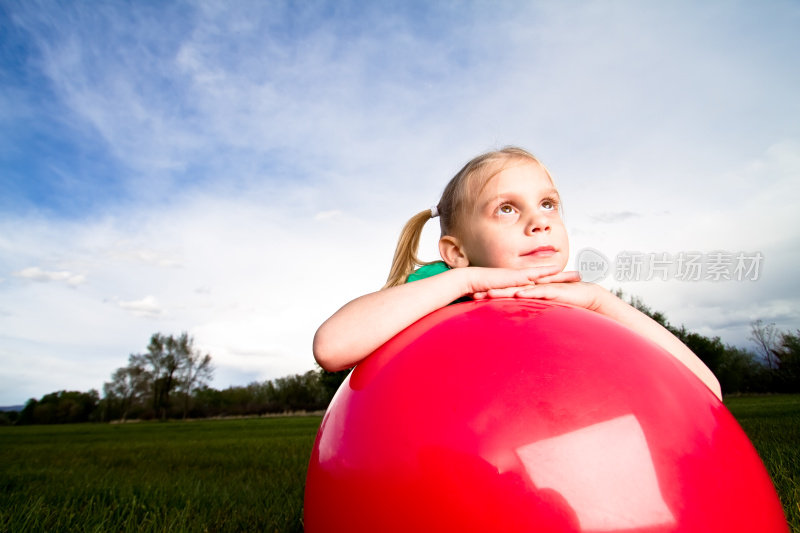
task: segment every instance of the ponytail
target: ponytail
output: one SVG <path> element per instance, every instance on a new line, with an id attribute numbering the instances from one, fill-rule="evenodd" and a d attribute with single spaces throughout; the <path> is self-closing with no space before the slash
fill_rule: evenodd
<path id="1" fill-rule="evenodd" d="M 382 289 L 404 284 L 409 275 L 415 270 L 417 266 L 424 265 L 430 263 L 420 261 L 417 256 L 422 231 L 426 222 L 432 218 L 433 214 L 432 210 L 425 210 L 414 215 L 406 224 L 402 230 L 394 256 L 391 269 L 386 283 Z"/>

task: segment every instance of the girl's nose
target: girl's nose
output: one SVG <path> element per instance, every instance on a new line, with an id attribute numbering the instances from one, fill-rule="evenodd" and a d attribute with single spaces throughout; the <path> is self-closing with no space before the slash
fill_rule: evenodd
<path id="1" fill-rule="evenodd" d="M 536 215 L 531 218 L 528 224 L 528 232 L 531 234 L 542 232 L 550 232 L 550 225 L 548 220 L 546 216 L 540 215 Z"/>

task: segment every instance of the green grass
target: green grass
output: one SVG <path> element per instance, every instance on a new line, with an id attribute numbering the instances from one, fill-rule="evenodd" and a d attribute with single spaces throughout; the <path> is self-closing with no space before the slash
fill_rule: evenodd
<path id="1" fill-rule="evenodd" d="M 725 399 L 725 404 L 739 422 L 754 445 L 768 470 L 781 500 L 790 526 L 795 533 L 800 533 L 800 445 L 800 395 L 775 395 L 771 396 L 731 397 Z"/>
<path id="2" fill-rule="evenodd" d="M 125 532 L 152 531 L 302 531 L 302 508 L 305 473 L 320 417 L 277 418 L 112 425 L 83 425 L 0 427 L 0 532 L 35 531 Z M 800 426 L 800 395 L 726 398 L 725 402 L 756 446 L 775 484 L 794 533 L 800 533 Z"/>
<path id="3" fill-rule="evenodd" d="M 302 531 L 302 508 L 305 474 L 320 417 L 281 418 L 203 421 L 179 423 L 145 423 L 118 425 L 77 425 L 0 428 L 0 486 L 3 496 L 0 506 L 0 531 Z"/>

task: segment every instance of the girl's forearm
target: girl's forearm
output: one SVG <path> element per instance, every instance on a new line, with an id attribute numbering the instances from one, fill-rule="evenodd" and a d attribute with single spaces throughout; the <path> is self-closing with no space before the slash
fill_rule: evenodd
<path id="1" fill-rule="evenodd" d="M 313 345 L 314 356 L 321 367 L 329 371 L 336 371 L 352 367 L 402 330 L 424 316 L 448 304 L 469 292 L 465 269 L 456 269 L 432 277 L 368 294 L 349 302 L 322 324 L 315 334 Z"/>
<path id="2" fill-rule="evenodd" d="M 597 311 L 617 321 L 638 333 L 648 338 L 666 350 L 686 366 L 690 370 L 720 399 L 722 398 L 721 388 L 717 379 L 707 366 L 681 341 L 659 323 L 613 295 L 609 294 L 610 298 L 605 299 L 598 307 Z"/>
<path id="3" fill-rule="evenodd" d="M 313 348 L 316 361 L 326 370 L 333 371 L 348 368 L 359 362 L 399 332 L 419 319 L 465 295 L 484 294 L 491 289 L 524 286 L 541 279 L 571 279 L 575 273 L 559 273 L 558 266 L 545 266 L 520 270 L 514 269 L 467 267 L 453 269 L 431 277 L 383 290 L 360 297 L 344 306 L 319 327 L 314 339 Z"/>

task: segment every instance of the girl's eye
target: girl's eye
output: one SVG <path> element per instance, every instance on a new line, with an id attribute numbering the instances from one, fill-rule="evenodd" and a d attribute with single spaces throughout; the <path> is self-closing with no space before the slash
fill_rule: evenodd
<path id="1" fill-rule="evenodd" d="M 516 212 L 513 206 L 509 204 L 503 204 L 497 209 L 497 213 L 500 215 L 512 215 Z"/>
<path id="2" fill-rule="evenodd" d="M 544 199 L 541 204 L 542 208 L 549 211 L 556 210 L 558 206 L 557 202 L 551 199 Z"/>

